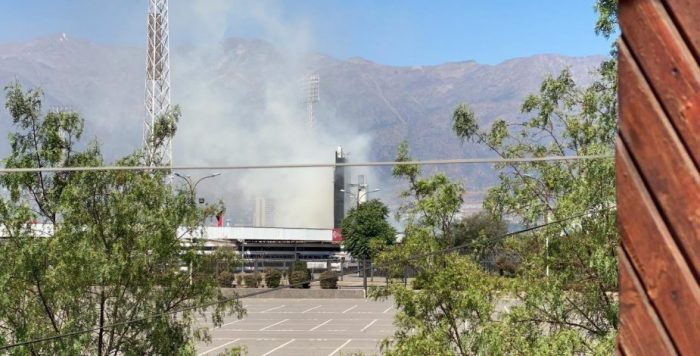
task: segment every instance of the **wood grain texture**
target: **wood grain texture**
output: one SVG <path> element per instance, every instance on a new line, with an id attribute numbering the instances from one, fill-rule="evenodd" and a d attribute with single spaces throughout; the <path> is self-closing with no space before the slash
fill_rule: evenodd
<path id="1" fill-rule="evenodd" d="M 620 311 L 621 315 L 619 341 L 625 350 L 634 350 L 634 355 L 676 355 L 677 353 L 654 309 L 646 297 L 645 292 L 623 249 L 618 249 L 620 281 Z"/>
<path id="2" fill-rule="evenodd" d="M 671 225 L 675 238 L 684 250 L 691 268 L 696 276 L 700 270 L 700 175 L 673 127 L 669 122 L 630 54 L 624 42 L 619 45 L 619 72 L 621 80 L 619 87 L 620 119 L 619 128 L 632 157 L 640 163 L 639 170 L 663 214 Z"/>
<path id="3" fill-rule="evenodd" d="M 616 145 L 617 197 L 621 238 L 622 244 L 641 280 L 649 300 L 657 311 L 670 336 L 680 353 L 691 354 L 697 349 L 697 343 L 700 338 L 700 289 L 663 220 L 657 212 L 653 201 L 649 195 L 622 141 L 619 137 Z M 621 318 L 630 317 L 622 314 Z"/>
<path id="4" fill-rule="evenodd" d="M 694 58 L 665 9 L 659 0 L 622 0 L 619 7 L 619 17 L 623 37 L 629 48 L 655 92 L 658 96 L 662 105 L 668 113 L 673 124 L 678 130 L 696 164 L 700 161 L 700 118 L 686 118 L 681 113 L 685 107 L 697 100 L 700 89 L 700 71 Z M 621 76 L 621 84 L 625 82 Z M 698 6 L 696 0 L 693 6 Z"/>
<path id="5" fill-rule="evenodd" d="M 665 0 L 666 7 L 667 7 L 679 30 L 687 40 L 688 43 L 696 58 L 700 58 L 700 6 L 697 0 Z"/>

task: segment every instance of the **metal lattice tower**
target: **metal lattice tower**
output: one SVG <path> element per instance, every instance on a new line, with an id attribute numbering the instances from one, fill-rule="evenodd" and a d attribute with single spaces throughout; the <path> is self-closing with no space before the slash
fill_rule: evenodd
<path id="1" fill-rule="evenodd" d="M 170 73 L 169 50 L 168 1 L 168 0 L 149 0 L 149 6 L 147 24 L 147 53 L 145 103 L 147 115 L 144 130 L 144 142 L 149 164 L 172 165 L 172 142 L 169 140 L 158 147 L 152 147 L 151 139 L 153 127 L 158 117 L 170 110 Z"/>
<path id="2" fill-rule="evenodd" d="M 312 73 L 307 77 L 305 92 L 306 90 L 306 97 L 305 101 L 307 108 L 307 124 L 308 128 L 311 133 L 315 130 L 316 122 L 315 123 L 314 105 L 319 102 L 319 89 L 320 79 L 318 73 Z"/>

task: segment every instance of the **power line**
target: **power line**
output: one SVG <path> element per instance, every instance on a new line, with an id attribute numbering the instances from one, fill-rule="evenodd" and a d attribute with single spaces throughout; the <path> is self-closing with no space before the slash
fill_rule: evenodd
<path id="1" fill-rule="evenodd" d="M 506 163 L 522 163 L 568 161 L 607 159 L 613 158 L 612 155 L 579 155 L 568 156 L 527 157 L 523 158 L 476 158 L 433 160 L 419 160 L 398 162 L 394 161 L 361 162 L 353 163 L 310 163 L 288 164 L 230 165 L 172 166 L 126 166 L 60 167 L 18 168 L 0 168 L 0 173 L 23 173 L 56 172 L 129 171 L 148 171 L 161 170 L 170 171 L 205 170 L 240 170 L 263 169 L 283 169 L 316 168 L 355 167 L 389 166 L 412 165 L 438 165 L 461 164 Z"/>
<path id="2" fill-rule="evenodd" d="M 323 279 L 321 278 L 311 280 L 268 289 L 269 290 L 259 291 L 233 298 L 229 298 L 187 307 L 133 319 L 113 323 L 105 326 L 79 330 L 71 332 L 9 344 L 0 346 L 0 350 L 5 350 L 17 347 L 64 338 L 87 333 L 97 332 L 101 330 L 108 330 L 120 326 L 143 321 L 155 318 L 179 313 L 192 310 L 210 307 L 216 305 L 260 295 L 309 283 L 319 282 Z M 466 248 L 470 244 L 463 244 L 461 245 L 452 247 L 406 257 L 367 267 L 360 268 L 340 274 L 342 276 L 357 273 L 361 271 L 365 272 L 370 269 L 375 268 L 379 268 L 400 263 L 455 251 Z M 612 206 L 600 209 L 587 211 L 579 214 L 555 221 L 500 235 L 492 238 L 488 240 L 489 242 L 532 231 L 548 226 L 562 223 L 571 220 L 592 214 L 612 209 Z"/>

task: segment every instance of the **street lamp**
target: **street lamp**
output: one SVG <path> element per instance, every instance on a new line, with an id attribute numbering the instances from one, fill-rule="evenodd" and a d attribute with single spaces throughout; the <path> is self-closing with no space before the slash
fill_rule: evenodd
<path id="1" fill-rule="evenodd" d="M 198 184 L 204 180 L 209 178 L 213 178 L 218 176 L 222 173 L 213 173 L 206 176 L 200 178 L 193 182 L 190 175 L 184 176 L 176 172 L 175 171 L 174 175 L 184 180 L 188 186 L 190 190 L 190 198 L 192 203 L 196 203 L 196 189 Z M 192 263 L 190 260 L 189 273 L 189 282 L 191 286 L 193 282 L 192 271 L 193 268 Z M 204 199 L 200 199 L 200 204 L 204 203 Z"/>
<path id="2" fill-rule="evenodd" d="M 192 200 L 195 201 L 196 199 L 196 189 L 198 184 L 204 180 L 209 178 L 213 178 L 218 176 L 222 174 L 220 173 L 213 173 L 206 176 L 200 178 L 193 182 L 191 176 L 187 175 L 188 176 L 184 176 L 176 172 L 175 171 L 174 175 L 184 180 L 188 186 L 190 190 L 190 192 L 192 196 Z"/>

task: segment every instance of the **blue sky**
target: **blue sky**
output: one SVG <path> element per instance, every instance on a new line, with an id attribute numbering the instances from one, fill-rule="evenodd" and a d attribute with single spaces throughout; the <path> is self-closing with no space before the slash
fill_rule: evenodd
<path id="1" fill-rule="evenodd" d="M 523 1 L 519 0 L 486 1 L 460 0 L 288 0 L 171 0 L 171 39 L 174 45 L 199 41 L 204 37 L 233 36 L 264 39 L 280 47 L 303 37 L 304 49 L 321 52 L 339 58 L 359 56 L 380 63 L 396 65 L 437 64 L 452 61 L 472 60 L 492 64 L 512 58 L 542 53 L 556 53 L 575 56 L 607 54 L 611 41 L 595 36 L 593 29 L 596 16 L 593 10 L 593 0 L 558 1 L 550 0 Z M 100 43 L 139 46 L 144 46 L 145 18 L 148 0 L 23 0 L 0 2 L 0 42 L 15 42 L 61 32 Z M 206 6 L 206 11 L 199 11 L 201 6 Z"/>

